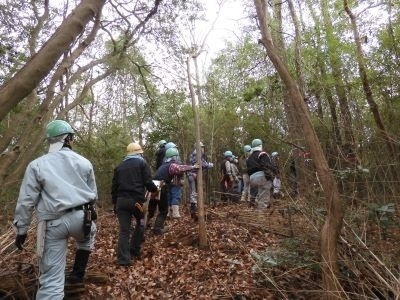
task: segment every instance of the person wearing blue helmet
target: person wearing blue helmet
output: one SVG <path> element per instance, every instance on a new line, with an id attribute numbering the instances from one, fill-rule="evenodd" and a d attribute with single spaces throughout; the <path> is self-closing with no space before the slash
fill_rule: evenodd
<path id="1" fill-rule="evenodd" d="M 242 193 L 240 201 L 245 201 L 250 202 L 250 181 L 249 176 L 247 172 L 247 165 L 246 163 L 247 159 L 250 155 L 252 149 L 250 145 L 246 145 L 242 148 L 244 153 L 239 159 L 239 164 L 240 170 L 242 175 L 243 185 Z"/>
<path id="2" fill-rule="evenodd" d="M 250 183 L 251 189 L 257 191 L 258 207 L 260 209 L 265 209 L 270 207 L 271 195 L 272 181 L 278 172 L 277 168 L 271 161 L 269 154 L 263 150 L 262 141 L 259 139 L 254 139 L 252 142 L 252 152 L 246 162 L 247 166 L 248 174 L 250 178 Z M 252 196 L 251 205 L 255 205 L 255 201 Z"/>
<path id="3" fill-rule="evenodd" d="M 153 231 L 155 235 L 161 235 L 167 231 L 167 228 L 164 227 L 165 220 L 166 220 L 169 208 L 169 203 L 171 199 L 174 199 L 174 191 L 171 191 L 171 187 L 178 185 L 174 182 L 179 182 L 182 175 L 187 171 L 199 168 L 197 165 L 183 165 L 176 160 L 179 156 L 179 152 L 177 148 L 169 148 L 166 152 L 166 160 L 157 170 L 153 178 L 155 180 L 163 182 L 164 184 L 161 189 L 160 194 L 160 199 L 155 201 L 150 199 L 149 208 L 149 214 L 148 216 L 150 220 L 154 215 L 158 205 L 158 213 L 154 224 Z"/>
<path id="4" fill-rule="evenodd" d="M 197 179 L 198 169 L 193 170 L 188 172 L 187 175 L 189 185 L 190 193 L 190 213 L 192 218 L 196 220 L 197 218 L 197 196 L 198 198 L 197 189 Z M 205 153 L 205 145 L 200 141 L 201 153 L 201 164 L 202 170 L 206 171 L 207 170 L 213 167 L 213 163 L 209 162 L 207 157 Z M 194 146 L 195 148 L 189 158 L 189 163 L 192 165 L 197 165 L 197 160 L 196 143 Z"/>
<path id="5" fill-rule="evenodd" d="M 182 194 L 183 174 L 180 174 L 176 176 L 175 175 L 174 180 L 168 183 L 169 187 L 168 213 L 167 216 L 176 219 L 180 218 L 181 216 L 179 211 Z M 165 155 L 163 160 L 163 164 L 171 160 L 171 157 L 166 155 L 170 148 L 171 149 L 169 153 L 173 152 L 177 152 L 173 159 L 176 164 L 182 164 L 182 161 L 180 157 L 178 148 L 175 143 L 171 141 L 165 144 Z"/>

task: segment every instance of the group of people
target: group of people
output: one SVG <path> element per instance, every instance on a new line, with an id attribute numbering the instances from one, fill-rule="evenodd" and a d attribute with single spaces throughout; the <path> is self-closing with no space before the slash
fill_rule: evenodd
<path id="1" fill-rule="evenodd" d="M 241 194 L 240 201 L 248 201 L 250 206 L 256 206 L 261 209 L 269 208 L 271 201 L 271 194 L 276 198 L 280 196 L 280 190 L 281 184 L 279 176 L 279 155 L 276 151 L 270 154 L 263 150 L 262 140 L 258 139 L 254 139 L 250 145 L 244 145 L 243 150 L 244 154 L 238 159 L 233 155 L 232 151 L 228 150 L 223 153 L 224 159 L 221 164 L 220 169 L 221 178 L 220 183 L 221 200 L 224 201 L 237 198 L 237 194 Z"/>
<path id="2" fill-rule="evenodd" d="M 213 168 L 213 163 L 209 162 L 205 152 L 205 145 L 200 141 L 200 145 L 201 152 L 200 157 L 200 162 L 197 162 L 197 158 L 196 143 L 193 151 L 189 156 L 187 165 L 182 165 L 182 164 L 178 149 L 175 143 L 162 140 L 158 143 L 158 147 L 156 151 L 156 174 L 161 166 L 169 162 L 173 162 L 178 165 L 191 167 L 191 169 L 181 171 L 180 173 L 175 175 L 169 186 L 170 192 L 168 199 L 168 205 L 167 216 L 171 216 L 173 218 L 180 218 L 179 206 L 181 202 L 183 179 L 183 174 L 186 172 L 189 187 L 190 213 L 192 218 L 197 219 L 197 201 L 198 197 L 197 190 L 197 179 L 198 169 L 201 168 L 205 170 Z M 176 155 L 170 158 L 165 154 L 169 151 L 173 151 Z M 168 150 L 173 149 L 175 150 Z"/>
<path id="3" fill-rule="evenodd" d="M 73 151 L 74 130 L 66 121 L 54 120 L 46 126 L 46 136 L 49 146 L 48 153 L 34 160 L 27 166 L 21 186 L 15 212 L 13 224 L 17 233 L 15 243 L 18 249 L 22 250 L 35 209 L 37 218 L 37 250 L 40 272 L 37 299 L 64 299 L 64 283 L 82 283 L 90 254 L 93 249 L 96 233 L 96 216 L 95 203 L 97 199 L 97 190 L 93 167 L 87 159 Z M 192 217 L 196 219 L 197 209 L 197 175 L 199 168 L 206 170 L 214 167 L 213 163 L 209 162 L 204 151 L 204 144 L 200 143 L 201 154 L 199 162 L 196 149 L 191 153 L 187 164 L 183 164 L 176 144 L 162 140 L 157 145 L 155 169 L 153 173 L 150 165 L 143 156 L 143 148 L 137 143 L 130 143 L 126 150 L 127 154 L 115 169 L 112 180 L 111 197 L 119 224 L 119 233 L 117 245 L 117 263 L 122 266 L 130 266 L 135 259 L 139 259 L 147 221 L 155 217 L 152 230 L 154 234 L 161 235 L 167 230 L 165 223 L 168 214 L 173 218 L 180 218 L 179 205 L 181 200 L 183 176 L 186 172 L 190 194 L 190 212 Z M 241 191 L 241 200 L 246 200 L 253 204 L 257 203 L 259 208 L 267 208 L 270 204 L 270 193 L 274 178 L 279 179 L 279 170 L 277 165 L 269 154 L 263 150 L 261 139 L 254 139 L 250 145 L 244 145 L 244 155 L 238 160 L 230 150 L 224 152 L 224 159 L 220 166 L 222 199 L 227 199 L 233 187 Z M 74 237 L 76 245 L 75 259 L 71 273 L 65 276 L 68 237 Z M 131 226 L 132 220 L 136 223 L 132 233 Z M 147 217 L 145 204 L 148 199 Z M 242 177 L 243 187 L 238 177 Z"/>

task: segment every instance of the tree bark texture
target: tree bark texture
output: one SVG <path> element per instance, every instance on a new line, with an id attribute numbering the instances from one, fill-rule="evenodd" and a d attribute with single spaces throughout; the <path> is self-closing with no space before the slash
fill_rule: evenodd
<path id="1" fill-rule="evenodd" d="M 386 129 L 382 119 L 380 113 L 378 106 L 374 99 L 368 77 L 366 68 L 364 55 L 361 44 L 358 28 L 357 24 L 356 17 L 352 12 L 348 4 L 348 0 L 343 0 L 344 8 L 350 19 L 353 32 L 353 35 L 356 48 L 356 54 L 359 72 L 360 77 L 362 81 L 363 90 L 368 104 L 371 112 L 373 116 L 377 127 L 380 134 L 385 141 L 388 149 L 389 154 L 396 159 L 395 146 Z"/>
<path id="2" fill-rule="evenodd" d="M 83 0 L 71 13 L 50 38 L 22 69 L 17 72 L 9 81 L 0 88 L 0 122 L 6 116 L 8 112 L 27 96 L 53 68 L 61 56 L 84 30 L 86 25 L 97 15 L 100 13 L 106 0 Z"/>
<path id="3" fill-rule="evenodd" d="M 198 109 L 198 105 L 196 102 L 196 93 L 192 83 L 191 76 L 190 62 L 191 58 L 189 56 L 186 61 L 187 65 L 187 70 L 188 82 L 192 103 L 193 112 L 194 116 L 196 139 L 196 157 L 197 163 L 201 166 L 198 170 L 197 177 L 198 209 L 199 236 L 199 248 L 207 248 L 207 236 L 205 224 L 204 206 L 203 183 L 203 174 L 201 165 L 201 152 L 200 141 L 201 137 L 199 116 Z"/>
<path id="4" fill-rule="evenodd" d="M 315 164 L 318 175 L 325 194 L 328 214 L 321 231 L 321 251 L 323 278 L 323 284 L 326 291 L 325 299 L 340 299 L 342 289 L 337 278 L 338 272 L 338 266 L 337 243 L 343 220 L 343 204 L 338 191 L 337 185 L 330 171 L 325 157 L 311 122 L 310 116 L 301 94 L 297 85 L 288 71 L 286 65 L 282 62 L 274 45 L 268 25 L 267 9 L 265 0 L 254 0 L 261 33 L 262 37 L 261 42 L 266 49 L 267 54 L 278 72 L 288 91 L 299 118 L 301 127 Z"/>
<path id="5" fill-rule="evenodd" d="M 340 56 L 337 50 L 336 44 L 339 43 L 338 38 L 334 35 L 332 22 L 330 17 L 328 4 L 328 0 L 321 0 L 321 8 L 327 42 L 326 47 L 331 70 L 332 70 L 332 75 L 334 82 L 335 91 L 338 98 L 341 117 L 343 123 L 344 143 L 341 150 L 341 157 L 343 162 L 350 163 L 350 166 L 354 166 L 357 159 L 353 159 L 357 152 L 356 153 L 355 137 L 354 137 L 351 113 L 345 88 L 342 71 L 342 64 Z"/>
<path id="6" fill-rule="evenodd" d="M 323 55 L 322 46 L 323 48 L 320 31 L 319 21 L 311 2 L 307 0 L 306 3 L 311 15 L 315 25 L 315 33 L 316 45 L 314 45 L 318 50 L 315 64 L 317 72 L 316 73 L 313 81 L 318 83 L 317 88 L 321 88 L 326 98 L 330 112 L 330 119 L 332 128 L 333 142 L 328 144 L 326 149 L 330 149 L 331 155 L 333 157 L 337 157 L 338 149 L 333 147 L 341 147 L 342 143 L 342 139 L 341 135 L 340 130 L 336 106 L 332 92 L 329 86 L 324 86 L 319 82 L 328 82 L 328 77 L 325 63 L 326 59 Z M 337 162 L 333 162 L 334 165 Z"/>

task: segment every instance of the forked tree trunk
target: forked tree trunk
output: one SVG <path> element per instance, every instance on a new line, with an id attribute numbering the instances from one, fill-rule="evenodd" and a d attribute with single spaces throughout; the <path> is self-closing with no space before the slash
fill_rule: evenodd
<path id="1" fill-rule="evenodd" d="M 268 18 L 265 0 L 254 0 L 257 12 L 261 34 L 261 42 L 266 49 L 267 54 L 285 85 L 298 115 L 298 119 L 315 164 L 318 175 L 325 194 L 328 214 L 324 225 L 321 231 L 321 249 L 323 280 L 323 284 L 326 291 L 325 296 L 326 299 L 340 299 L 340 292 L 342 289 L 337 278 L 338 270 L 337 243 L 343 220 L 343 205 L 338 190 L 337 185 L 330 171 L 325 157 L 311 122 L 310 116 L 299 89 L 289 72 L 287 67 L 281 60 L 273 42 L 268 24 Z"/>
<path id="2" fill-rule="evenodd" d="M 61 56 L 84 30 L 86 25 L 93 19 L 93 17 L 99 14 L 106 0 L 83 0 L 71 13 L 64 21 L 56 31 L 37 53 L 31 59 L 20 71 L 5 84 L 0 89 L 0 122 L 6 116 L 8 112 L 27 96 L 53 68 Z"/>

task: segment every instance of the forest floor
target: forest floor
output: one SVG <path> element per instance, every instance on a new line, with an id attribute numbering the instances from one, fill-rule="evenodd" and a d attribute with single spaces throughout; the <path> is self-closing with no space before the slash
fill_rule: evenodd
<path id="1" fill-rule="evenodd" d="M 246 203 L 235 203 L 207 208 L 206 225 L 208 246 L 204 249 L 198 248 L 198 224 L 191 219 L 186 208 L 182 208 L 182 217 L 178 220 L 168 219 L 167 224 L 170 230 L 162 236 L 153 236 L 150 229 L 146 231 L 146 239 L 143 246 L 141 260 L 135 261 L 131 267 L 121 267 L 116 264 L 115 247 L 118 235 L 118 222 L 111 212 L 102 216 L 97 223 L 99 230 L 96 249 L 92 255 L 89 270 L 108 274 L 109 281 L 101 286 L 88 284 L 87 298 L 161 299 L 283 299 L 281 293 L 288 295 L 290 289 L 300 297 L 301 291 L 307 289 L 320 290 L 311 274 L 309 266 L 297 266 L 279 279 L 281 282 L 275 283 L 276 278 L 268 281 L 270 275 L 265 268 L 269 265 L 272 271 L 280 262 L 277 254 L 280 250 L 280 243 L 290 238 L 289 227 L 284 217 L 284 208 L 277 202 L 271 209 L 263 213 L 247 206 Z M 310 292 L 307 292 L 303 299 L 310 299 Z M 289 290 L 279 291 L 283 287 Z M 298 258 L 293 258 L 299 263 Z M 305 229 L 304 225 L 299 227 Z"/>
<path id="2" fill-rule="evenodd" d="M 191 219 L 187 208 L 182 206 L 180 219 L 168 219 L 166 223 L 170 230 L 162 236 L 153 235 L 151 230 L 147 230 L 141 258 L 128 267 L 118 266 L 116 259 L 116 247 L 118 235 L 118 222 L 112 211 L 99 210 L 99 218 L 96 222 L 98 230 L 95 249 L 90 258 L 86 285 L 79 298 L 65 298 L 69 299 L 321 299 L 323 291 L 321 285 L 318 239 L 318 232 L 302 214 L 291 212 L 284 200 L 278 200 L 265 213 L 250 207 L 244 202 L 206 206 L 207 247 L 203 249 L 198 248 L 198 224 Z M 7 260 L 7 268 L 4 260 L 0 261 L 0 268 L 14 269 L 23 262 L 26 266 L 34 264 L 34 238 L 30 238 L 24 251 L 15 251 Z M 73 244 L 70 240 L 67 264 L 69 269 L 73 259 Z M 92 273 L 105 279 L 100 282 L 90 279 Z"/>

